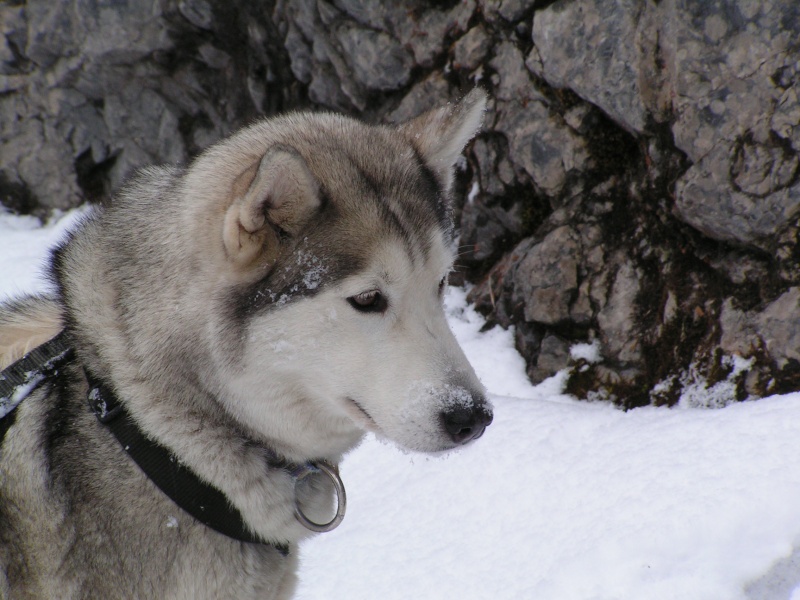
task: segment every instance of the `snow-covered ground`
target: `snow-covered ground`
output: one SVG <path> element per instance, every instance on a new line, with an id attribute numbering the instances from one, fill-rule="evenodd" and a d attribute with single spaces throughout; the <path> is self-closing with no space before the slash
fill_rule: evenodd
<path id="1" fill-rule="evenodd" d="M 562 393 L 563 373 L 535 387 L 525 379 L 523 361 L 513 348 L 512 334 L 497 328 L 481 334 L 482 318 L 465 304 L 463 289 L 451 289 L 446 299 L 450 322 L 471 361 L 492 395 L 496 419 L 479 442 L 442 458 L 408 454 L 370 437 L 341 466 L 348 494 L 348 513 L 341 527 L 303 545 L 298 599 L 349 599 L 657 600 L 734 600 L 746 598 L 800 600 L 800 392 L 721 408 L 637 409 L 625 413 L 606 404 L 578 401 Z M 0 215 L 0 297 L 45 287 L 38 274 L 48 247 L 58 239 L 75 213 L 42 229 L 32 220 Z M 718 397 L 705 405 L 721 405 Z"/>

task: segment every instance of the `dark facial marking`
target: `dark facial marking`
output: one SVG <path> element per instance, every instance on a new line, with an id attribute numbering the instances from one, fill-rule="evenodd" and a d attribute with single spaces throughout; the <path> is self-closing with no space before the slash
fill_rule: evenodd
<path id="1" fill-rule="evenodd" d="M 312 297 L 324 290 L 328 282 L 341 280 L 365 268 L 365 259 L 343 249 L 336 251 L 337 243 L 322 243 L 326 230 L 337 225 L 333 223 L 322 224 L 314 231 L 293 240 L 287 240 L 285 248 L 272 268 L 263 278 L 253 283 L 232 290 L 227 301 L 231 308 L 234 321 L 240 324 L 255 315 L 278 308 L 291 301 Z"/>
<path id="2" fill-rule="evenodd" d="M 418 192 L 421 197 L 430 199 L 431 204 L 439 224 L 442 229 L 446 231 L 452 231 L 452 216 L 450 206 L 450 199 L 445 191 L 443 186 L 434 172 L 428 165 L 420 154 L 418 150 L 414 148 L 414 154 L 420 175 L 416 183 L 419 188 Z"/>
<path id="3" fill-rule="evenodd" d="M 417 151 L 412 148 L 416 162 L 413 169 L 401 164 L 393 165 L 381 175 L 378 170 L 371 170 L 362 165 L 363 158 L 347 154 L 348 159 L 357 173 L 367 192 L 366 196 L 374 201 L 384 221 L 403 242 L 413 263 L 421 252 L 423 260 L 427 259 L 430 248 L 430 243 L 427 233 L 433 226 L 441 228 L 452 236 L 452 219 L 445 194 L 434 173 L 425 163 Z"/>

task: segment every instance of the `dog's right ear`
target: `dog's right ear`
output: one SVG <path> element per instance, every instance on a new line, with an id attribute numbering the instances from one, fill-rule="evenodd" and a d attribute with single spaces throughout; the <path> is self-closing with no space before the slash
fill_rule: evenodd
<path id="1" fill-rule="evenodd" d="M 245 269 L 256 264 L 269 264 L 277 258 L 281 237 L 294 236 L 304 227 L 320 205 L 319 188 L 304 159 L 291 148 L 276 147 L 269 150 L 260 160 L 245 171 L 233 183 L 232 202 L 228 207 L 224 218 L 223 241 L 227 259 L 237 267 Z"/>
<path id="2" fill-rule="evenodd" d="M 449 190 L 452 184 L 454 167 L 466 144 L 474 137 L 481 125 L 487 101 L 487 94 L 481 88 L 475 88 L 457 103 L 431 110 L 399 126 L 399 129 L 415 147 L 428 164 L 438 175 L 446 190 Z"/>

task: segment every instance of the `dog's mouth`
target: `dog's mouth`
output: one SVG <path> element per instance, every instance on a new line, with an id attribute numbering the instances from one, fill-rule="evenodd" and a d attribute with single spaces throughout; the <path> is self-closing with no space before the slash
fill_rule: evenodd
<path id="1" fill-rule="evenodd" d="M 359 424 L 367 430 L 375 432 L 381 432 L 375 420 L 363 406 L 357 401 L 350 397 L 346 397 L 348 412 L 355 422 Z"/>

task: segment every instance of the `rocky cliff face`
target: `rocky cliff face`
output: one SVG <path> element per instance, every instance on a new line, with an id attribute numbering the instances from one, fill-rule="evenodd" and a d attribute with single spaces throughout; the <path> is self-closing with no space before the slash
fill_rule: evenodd
<path id="1" fill-rule="evenodd" d="M 730 385 L 740 398 L 800 388 L 800 252 L 797 235 L 800 212 L 800 4 L 790 0 L 494 0 L 371 2 L 364 0 L 221 1 L 201 0 L 74 0 L 68 3 L 37 0 L 0 5 L 0 200 L 14 211 L 39 212 L 105 198 L 133 168 L 152 162 L 185 161 L 203 147 L 256 116 L 307 104 L 343 111 L 377 121 L 396 122 L 454 98 L 477 83 L 493 95 L 485 131 L 473 142 L 459 176 L 460 261 L 454 279 L 473 283 L 470 299 L 495 323 L 513 327 L 533 381 L 571 364 L 570 389 L 582 396 L 611 399 L 624 405 L 671 404 L 698 385 Z M 569 352 L 579 341 L 596 344 L 602 359 L 590 362 Z"/>
<path id="2" fill-rule="evenodd" d="M 241 0 L 219 2 L 225 11 L 204 0 L 167 2 L 138 0 L 10 1 L 0 5 L 0 175 L 0 201 L 18 212 L 38 212 L 106 198 L 133 169 L 152 163 L 181 162 L 235 128 L 260 115 L 299 104 L 306 93 L 292 79 L 283 45 L 271 20 L 272 6 Z"/>

